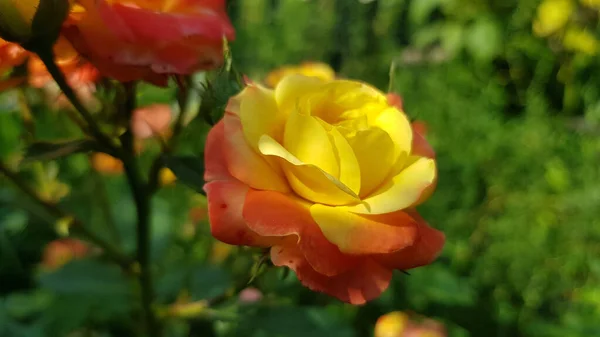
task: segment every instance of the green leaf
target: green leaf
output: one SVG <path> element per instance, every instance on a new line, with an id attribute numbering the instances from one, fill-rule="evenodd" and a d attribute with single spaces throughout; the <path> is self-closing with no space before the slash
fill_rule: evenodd
<path id="1" fill-rule="evenodd" d="M 224 66 L 212 76 L 204 86 L 204 90 L 201 95 L 201 103 L 199 115 L 203 117 L 208 124 L 213 125 L 224 115 L 225 109 L 230 98 L 242 90 L 242 76 L 235 68 L 231 62 L 231 55 L 228 48 L 226 50 L 226 61 Z"/>
<path id="2" fill-rule="evenodd" d="M 435 10 L 441 6 L 444 0 L 420 0 L 416 1 L 412 1 L 409 10 L 409 17 L 411 22 L 416 25 L 420 25 L 424 23 L 427 19 Z"/>
<path id="3" fill-rule="evenodd" d="M 39 290 L 33 290 L 35 291 L 13 293 L 6 297 L 5 304 L 6 312 L 11 316 L 18 319 L 24 319 L 32 315 L 42 312 L 48 308 L 52 300 L 52 296 L 47 292 Z"/>
<path id="4" fill-rule="evenodd" d="M 123 297 L 130 296 L 131 292 L 127 280 L 118 267 L 101 263 L 97 261 L 84 259 L 73 261 L 57 271 L 41 274 L 39 278 L 39 282 L 42 287 L 61 294 L 82 294 L 95 295 L 99 297 L 108 296 Z"/>
<path id="5" fill-rule="evenodd" d="M 465 47 L 476 60 L 484 63 L 492 61 L 494 57 L 498 56 L 502 50 L 503 46 L 503 38 L 502 29 L 500 25 L 492 19 L 486 17 L 482 17 L 475 22 L 467 31 L 465 35 Z"/>
<path id="6" fill-rule="evenodd" d="M 224 293 L 231 287 L 232 281 L 231 275 L 226 270 L 216 266 L 211 266 L 205 265 L 199 267 L 197 270 L 193 271 L 190 287 L 190 292 L 193 300 L 198 300 L 210 298 L 218 296 Z"/>
<path id="7" fill-rule="evenodd" d="M 82 259 L 73 261 L 67 264 L 62 268 L 53 272 L 40 274 L 38 281 L 41 287 L 55 293 L 55 299 L 52 304 L 52 310 L 48 310 L 43 317 L 47 331 L 53 331 L 54 335 L 64 335 L 73 330 L 84 326 L 88 326 L 93 322 L 105 322 L 126 317 L 131 314 L 133 307 L 136 303 L 132 285 L 118 267 L 106 264 L 93 260 Z"/>
<path id="8" fill-rule="evenodd" d="M 198 192 L 204 194 L 203 188 L 204 184 L 203 174 L 204 176 L 204 163 L 202 157 L 186 156 L 169 156 L 167 155 L 162 158 L 165 166 L 172 170 L 178 179 L 186 185 Z"/>
<path id="9" fill-rule="evenodd" d="M 441 32 L 441 42 L 444 50 L 449 54 L 453 56 L 457 55 L 463 46 L 464 42 L 463 35 L 464 37 L 464 30 L 463 25 L 455 22 L 449 22 L 444 24 L 443 28 Z"/>
<path id="10" fill-rule="evenodd" d="M 314 337 L 327 337 L 331 336 L 342 337 L 351 337 L 355 335 L 350 326 L 345 325 L 338 320 L 327 311 L 321 308 L 303 307 L 259 307 L 256 310 L 244 316 L 238 327 L 235 335 L 253 337 L 263 336 L 268 337 L 272 336 L 303 337 L 309 336 Z"/>
<path id="11" fill-rule="evenodd" d="M 91 140 L 83 139 L 81 140 L 77 140 L 61 142 L 37 142 L 28 147 L 22 162 L 27 163 L 35 161 L 43 161 L 52 160 L 73 154 L 91 151 L 98 150 L 98 144 Z"/>

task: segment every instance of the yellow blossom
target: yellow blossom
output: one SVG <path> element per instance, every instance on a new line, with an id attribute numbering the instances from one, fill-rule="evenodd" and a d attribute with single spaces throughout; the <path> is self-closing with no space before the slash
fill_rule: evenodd
<path id="1" fill-rule="evenodd" d="M 594 55 L 598 52 L 599 44 L 598 40 L 589 32 L 583 29 L 573 27 L 568 29 L 567 30 L 563 38 L 563 46 L 568 50 L 585 54 L 590 55 Z"/>
<path id="2" fill-rule="evenodd" d="M 544 0 L 537 9 L 537 16 L 533 24 L 533 30 L 536 35 L 544 37 L 554 34 L 564 27 L 567 23 L 574 9 L 574 5 L 572 0 Z"/>

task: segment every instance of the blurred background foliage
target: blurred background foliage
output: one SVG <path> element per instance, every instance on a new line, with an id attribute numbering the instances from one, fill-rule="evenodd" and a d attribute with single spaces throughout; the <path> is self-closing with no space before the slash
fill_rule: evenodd
<path id="1" fill-rule="evenodd" d="M 376 318 L 390 311 L 414 312 L 444 322 L 449 336 L 562 336 L 600 336 L 600 68 L 598 53 L 600 0 L 229 0 L 229 10 L 238 34 L 232 46 L 235 66 L 251 78 L 259 80 L 276 67 L 308 61 L 328 62 L 342 77 L 360 79 L 401 95 L 409 118 L 425 122 L 439 161 L 439 185 L 431 200 L 420 208 L 424 218 L 447 234 L 447 245 L 441 258 L 434 264 L 403 274 L 398 272 L 390 289 L 379 299 L 359 308 L 345 305 L 300 287 L 293 275 L 259 264 L 258 252 L 218 244 L 210 238 L 203 201 L 190 188 L 168 181 L 153 202 L 154 261 L 158 301 L 164 304 L 209 299 L 213 309 L 195 310 L 193 320 L 184 320 L 166 311 L 168 336 L 373 336 Z M 47 223 L 50 216 L 2 182 L 0 193 L 0 336 L 127 336 L 136 329 L 134 298 L 137 293 L 124 275 L 104 262 L 88 258 L 74 259 L 76 249 L 65 249 L 60 261 L 52 260 L 46 244 L 57 239 L 61 221 Z M 95 231 L 130 251 L 134 248 L 133 206 L 121 171 L 99 170 L 92 157 L 83 154 L 27 167 L 24 176 L 69 211 L 88 221 Z M 19 94 L 3 93 L 0 108 L 0 157 L 13 162 L 22 156 L 23 122 L 19 115 Z M 38 137 L 49 140 L 78 135 L 63 113 L 52 112 L 35 100 L 32 106 Z M 200 121 L 193 124 L 182 141 L 184 154 L 198 154 L 208 127 Z M 256 303 L 230 293 L 247 283 L 250 269 L 258 276 L 251 283 L 263 296 Z M 175 93 L 147 86 L 139 94 L 150 102 L 175 100 Z M 151 142 L 146 147 L 156 151 L 159 145 Z"/>

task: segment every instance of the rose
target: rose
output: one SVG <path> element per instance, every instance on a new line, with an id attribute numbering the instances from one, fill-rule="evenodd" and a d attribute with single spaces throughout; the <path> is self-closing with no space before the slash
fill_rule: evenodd
<path id="1" fill-rule="evenodd" d="M 166 84 L 167 74 L 187 74 L 217 66 L 223 62 L 223 37 L 234 39 L 234 31 L 226 14 L 224 0 L 203 1 L 199 0 L 150 1 L 146 0 L 115 1 L 97 0 L 80 0 L 81 6 L 66 24 L 63 32 L 73 43 L 76 49 L 90 60 L 104 75 L 122 81 L 129 81 L 142 79 L 158 84 Z"/>
<path id="2" fill-rule="evenodd" d="M 380 295 L 388 286 L 394 269 L 404 270 L 431 263 L 444 245 L 444 235 L 426 224 L 413 208 L 429 196 L 436 181 L 436 167 L 433 152 L 423 137 L 413 131 L 407 118 L 402 111 L 387 102 L 386 95 L 363 83 L 345 80 L 326 81 L 298 75 L 286 76 L 273 91 L 252 83 L 230 100 L 224 117 L 208 134 L 205 155 L 205 178 L 212 235 L 227 244 L 269 247 L 273 264 L 292 268 L 302 283 L 311 289 L 327 293 L 349 303 L 361 304 Z"/>
<path id="3" fill-rule="evenodd" d="M 265 78 L 265 84 L 270 87 L 274 87 L 285 77 L 292 74 L 296 74 L 318 78 L 327 81 L 335 79 L 336 75 L 334 70 L 328 65 L 324 63 L 314 62 L 305 62 L 297 66 L 285 66 L 270 72 Z"/>

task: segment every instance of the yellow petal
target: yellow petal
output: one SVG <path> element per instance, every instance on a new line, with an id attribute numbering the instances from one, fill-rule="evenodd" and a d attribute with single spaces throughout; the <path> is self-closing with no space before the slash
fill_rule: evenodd
<path id="1" fill-rule="evenodd" d="M 334 149 L 327 132 L 320 122 L 316 118 L 293 111 L 290 115 L 285 127 L 283 141 L 283 145 L 287 151 L 303 163 L 313 165 L 333 176 L 339 178 L 339 166 Z"/>
<path id="2" fill-rule="evenodd" d="M 278 158 L 290 185 L 295 192 L 300 196 L 315 203 L 321 203 L 331 205 L 345 205 L 359 202 L 358 197 L 350 188 L 346 186 L 337 179 L 314 165 L 304 163 L 290 153 L 280 144 L 272 138 L 267 135 L 263 135 L 259 142 L 259 149 L 262 154 L 266 156 L 272 156 Z"/>
<path id="3" fill-rule="evenodd" d="M 342 208 L 315 204 L 310 207 L 311 215 L 328 241 L 336 245 L 342 253 L 355 254 L 385 254 L 400 250 L 413 244 L 417 235 L 417 229 L 416 222 L 406 213 L 400 212 L 378 215 L 360 215 L 349 212 Z"/>
<path id="4" fill-rule="evenodd" d="M 239 102 L 239 109 L 238 113 L 242 124 L 244 134 L 249 144 L 253 149 L 258 150 L 257 145 L 260 138 L 263 134 L 269 135 L 276 139 L 280 139 L 284 124 L 287 117 L 278 110 L 273 91 L 257 85 L 248 85 L 232 102 Z M 231 104 L 231 112 L 236 113 L 235 104 Z"/>
<path id="5" fill-rule="evenodd" d="M 339 162 L 339 168 L 338 179 L 343 185 L 348 187 L 352 191 L 354 195 L 358 195 L 361 189 L 362 179 L 360 165 L 352 147 L 350 145 L 348 141 L 340 132 L 337 128 L 330 128 L 328 134 L 333 145 L 334 145 L 335 155 Z"/>
<path id="6" fill-rule="evenodd" d="M 436 165 L 433 159 L 422 157 L 411 165 L 407 167 L 375 191 L 370 197 L 363 199 L 364 203 L 347 207 L 349 211 L 362 214 L 381 214 L 388 213 L 408 208 L 418 201 L 424 190 L 434 182 L 436 174 Z"/>
<path id="7" fill-rule="evenodd" d="M 248 185 L 252 188 L 262 190 L 271 190 L 284 192 L 288 192 L 289 188 L 281 170 L 277 164 L 272 165 L 262 156 L 249 145 L 244 136 L 241 127 L 240 120 L 235 114 L 226 114 L 223 120 L 225 129 L 224 148 L 224 152 L 229 172 L 232 176 Z"/>
<path id="8" fill-rule="evenodd" d="M 382 184 L 384 180 L 389 174 L 396 160 L 394 143 L 388 133 L 379 128 L 372 128 L 367 130 L 358 132 L 354 136 L 349 138 L 348 141 L 351 146 L 360 166 L 360 178 L 361 186 L 359 195 L 362 197 L 369 195 L 376 188 Z"/>
<path id="9" fill-rule="evenodd" d="M 322 87 L 323 81 L 317 78 L 304 76 L 296 74 L 292 74 L 283 78 L 278 84 L 275 89 L 275 98 L 279 108 L 285 110 L 295 106 L 298 99 L 299 98 L 310 93 L 316 92 Z"/>
<path id="10" fill-rule="evenodd" d="M 389 107 L 380 113 L 375 120 L 374 125 L 380 128 L 388 133 L 395 145 L 397 158 L 401 155 L 410 153 L 412 145 L 412 129 L 409 120 L 403 112 L 393 107 Z"/>

